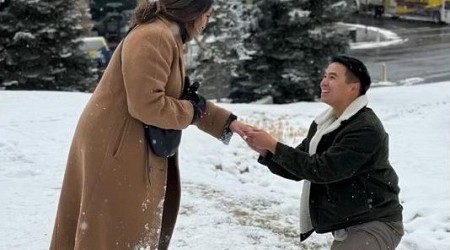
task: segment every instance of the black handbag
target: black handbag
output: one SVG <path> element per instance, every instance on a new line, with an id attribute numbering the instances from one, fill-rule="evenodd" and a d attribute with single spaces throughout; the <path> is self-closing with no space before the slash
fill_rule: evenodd
<path id="1" fill-rule="evenodd" d="M 169 157 L 174 155 L 178 150 L 180 143 L 182 134 L 181 130 L 166 129 L 162 129 L 151 125 L 144 125 L 146 140 L 147 138 L 147 143 L 150 148 L 154 154 L 160 157 Z"/>

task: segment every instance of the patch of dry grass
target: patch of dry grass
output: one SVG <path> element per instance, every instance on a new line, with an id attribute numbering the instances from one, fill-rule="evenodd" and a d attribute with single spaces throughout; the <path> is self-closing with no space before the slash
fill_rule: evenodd
<path id="1" fill-rule="evenodd" d="M 291 143 L 295 142 L 300 143 L 301 139 L 306 136 L 307 130 L 296 125 L 289 121 L 288 117 L 270 118 L 262 114 L 256 114 L 249 117 L 243 118 L 242 121 L 260 129 L 262 129 L 266 131 L 276 138 L 281 142 L 286 143 Z"/>

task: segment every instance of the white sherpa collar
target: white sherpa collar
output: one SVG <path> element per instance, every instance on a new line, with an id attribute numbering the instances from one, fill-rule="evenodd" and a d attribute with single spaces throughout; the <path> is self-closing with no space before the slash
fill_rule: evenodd
<path id="1" fill-rule="evenodd" d="M 363 108 L 368 105 L 368 100 L 366 95 L 362 95 L 357 98 L 348 106 L 340 117 L 336 119 L 336 122 L 339 122 L 339 124 L 343 121 L 344 121 L 350 118 Z M 314 121 L 319 125 L 323 124 L 323 123 L 331 118 L 335 119 L 334 113 L 332 108 L 330 108 L 325 111 L 316 117 Z"/>
<path id="2" fill-rule="evenodd" d="M 332 108 L 330 108 L 315 118 L 315 122 L 317 123 L 317 130 L 310 142 L 310 147 L 309 152 L 311 155 L 315 153 L 318 145 L 323 135 L 327 134 L 339 128 L 342 122 L 343 121 L 347 120 L 356 114 L 360 110 L 366 106 L 367 106 L 368 102 L 366 95 L 362 95 L 357 98 L 346 108 L 341 116 L 337 118 L 335 116 Z"/>

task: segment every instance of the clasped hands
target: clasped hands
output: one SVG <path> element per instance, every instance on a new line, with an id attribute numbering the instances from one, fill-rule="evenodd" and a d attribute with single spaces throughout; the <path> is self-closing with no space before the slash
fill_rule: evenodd
<path id="1" fill-rule="evenodd" d="M 275 138 L 265 131 L 237 120 L 234 120 L 230 125 L 231 131 L 240 135 L 249 146 L 253 150 L 264 156 L 268 153 L 267 152 L 275 153 L 276 146 L 278 142 Z M 191 83 L 189 77 L 185 77 L 184 89 L 180 99 L 190 100 L 193 105 L 194 109 L 194 115 L 192 123 L 195 123 L 202 116 L 205 111 L 206 107 L 206 100 L 200 95 L 198 95 L 197 91 L 199 87 L 199 83 L 197 82 Z"/>
<path id="2" fill-rule="evenodd" d="M 260 155 L 265 156 L 269 151 L 274 155 L 278 141 L 278 140 L 271 135 L 267 132 L 263 130 L 247 124 L 237 120 L 234 120 L 230 125 L 230 130 L 240 135 L 249 146 L 253 150 L 259 153 Z"/>

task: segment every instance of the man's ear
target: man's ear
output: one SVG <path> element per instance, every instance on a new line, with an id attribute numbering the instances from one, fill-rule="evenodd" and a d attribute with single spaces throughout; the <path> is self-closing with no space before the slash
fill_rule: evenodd
<path id="1" fill-rule="evenodd" d="M 358 96 L 360 92 L 360 90 L 361 86 L 362 87 L 360 82 L 355 82 L 351 83 L 351 91 L 357 93 Z"/>

